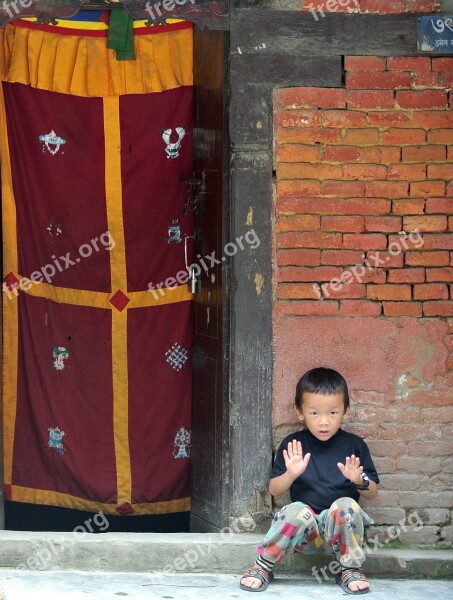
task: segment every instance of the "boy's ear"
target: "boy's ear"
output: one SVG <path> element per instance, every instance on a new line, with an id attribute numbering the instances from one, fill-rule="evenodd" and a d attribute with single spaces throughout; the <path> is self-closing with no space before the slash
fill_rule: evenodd
<path id="1" fill-rule="evenodd" d="M 299 421 L 304 421 L 304 415 L 301 409 L 296 406 L 295 405 L 295 410 L 297 417 Z"/>
<path id="2" fill-rule="evenodd" d="M 344 413 L 343 418 L 343 419 L 347 419 L 346 420 L 350 418 L 350 407 L 348 407 Z"/>

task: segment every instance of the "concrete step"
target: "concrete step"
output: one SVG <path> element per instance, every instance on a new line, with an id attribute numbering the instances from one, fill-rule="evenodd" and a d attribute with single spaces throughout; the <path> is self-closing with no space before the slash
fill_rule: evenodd
<path id="1" fill-rule="evenodd" d="M 216 574 L 189 574 L 168 576 L 139 573 L 106 573 L 55 571 L 41 573 L 29 572 L 21 575 L 16 571 L 0 570 L 0 581 L 4 589 L 6 600 L 47 600 L 55 598 L 66 600 L 111 600 L 123 598 L 133 600 L 160 600 L 164 599 L 187 600 L 225 600 L 243 598 L 249 598 L 248 593 L 240 590 L 239 585 L 240 575 Z M 377 579 L 373 578 L 371 582 L 372 590 L 372 600 L 427 600 L 444 600 L 453 597 L 453 582 L 441 580 L 409 580 Z M 319 584 L 312 577 L 310 579 L 279 574 L 271 584 L 263 598 L 289 600 L 335 600 L 344 597 L 342 590 L 330 579 Z"/>
<path id="2" fill-rule="evenodd" d="M 26 572 L 55 571 L 75 571 L 134 572 L 158 575 L 168 575 L 189 573 L 210 574 L 239 574 L 254 561 L 257 544 L 263 539 L 261 534 L 210 534 L 181 533 L 173 534 L 143 533 L 62 533 L 1 531 L 0 536 L 0 567 Z M 453 578 L 453 550 L 389 549 L 369 552 L 366 563 L 366 571 L 370 576 L 400 578 L 433 578 L 446 579 Z M 298 554 L 289 556 L 284 562 L 276 567 L 276 571 L 285 574 L 295 573 L 322 579 L 335 572 L 336 565 L 333 555 L 302 556 Z"/>

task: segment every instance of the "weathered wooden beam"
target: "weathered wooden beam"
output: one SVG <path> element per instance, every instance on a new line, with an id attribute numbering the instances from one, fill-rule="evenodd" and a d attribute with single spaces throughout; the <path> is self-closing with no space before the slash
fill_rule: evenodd
<path id="1" fill-rule="evenodd" d="M 310 12 L 248 8 L 234 10 L 231 15 L 230 29 L 231 33 L 231 46 L 233 50 L 240 47 L 243 54 L 259 55 L 270 58 L 279 55 L 299 56 L 304 55 L 321 56 L 344 55 L 412 55 L 417 53 L 416 45 L 417 35 L 416 14 L 389 15 L 328 13 L 317 21 Z"/>

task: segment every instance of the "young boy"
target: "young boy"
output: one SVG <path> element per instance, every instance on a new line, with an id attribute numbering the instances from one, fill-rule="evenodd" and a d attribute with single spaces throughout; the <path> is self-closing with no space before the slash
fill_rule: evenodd
<path id="1" fill-rule="evenodd" d="M 370 585 L 360 568 L 366 557 L 362 549 L 364 528 L 363 517 L 372 522 L 357 503 L 361 495 L 371 501 L 377 496 L 379 479 L 366 443 L 359 437 L 341 429 L 342 420 L 349 415 L 349 395 L 346 381 L 337 371 L 325 368 L 315 368 L 304 374 L 297 384 L 295 402 L 298 419 L 305 424 L 306 429 L 291 434 L 282 441 L 277 453 L 271 475 L 269 490 L 273 496 L 279 496 L 290 490 L 291 504 L 285 506 L 275 515 L 271 527 L 262 543 L 258 547 L 258 554 L 255 564 L 244 573 L 240 583 L 241 589 L 254 592 L 265 590 L 273 578 L 273 566 L 291 552 L 315 552 L 323 548 L 333 550 L 339 562 L 336 581 L 346 593 L 361 594 L 368 592 Z"/>

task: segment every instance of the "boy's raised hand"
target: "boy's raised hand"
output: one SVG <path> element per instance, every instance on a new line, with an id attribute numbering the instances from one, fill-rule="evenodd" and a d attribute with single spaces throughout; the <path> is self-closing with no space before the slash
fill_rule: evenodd
<path id="1" fill-rule="evenodd" d="M 346 479 L 348 479 L 357 485 L 361 485 L 363 482 L 362 476 L 363 468 L 360 464 L 360 458 L 354 455 L 349 456 L 351 457 L 346 457 L 345 464 L 341 463 L 337 463 L 338 467 Z"/>
<path id="2" fill-rule="evenodd" d="M 292 440 L 294 441 L 288 443 L 288 448 L 283 450 L 283 454 L 286 469 L 289 475 L 295 479 L 301 475 L 306 469 L 311 456 L 309 452 L 303 456 L 301 441 Z"/>

